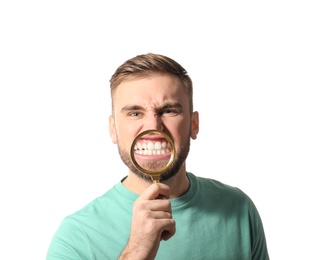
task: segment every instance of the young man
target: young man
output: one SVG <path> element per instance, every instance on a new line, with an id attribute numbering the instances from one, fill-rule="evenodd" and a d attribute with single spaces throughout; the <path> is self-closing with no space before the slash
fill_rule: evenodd
<path id="1" fill-rule="evenodd" d="M 137 56 L 127 61 L 118 68 L 110 80 L 111 85 L 112 111 L 110 118 L 110 133 L 113 143 L 117 144 L 120 156 L 129 169 L 128 175 L 104 194 L 80 210 L 64 219 L 53 238 L 48 251 L 47 260 L 60 259 L 179 259 L 212 259 L 229 260 L 258 259 L 262 260 L 269 259 L 263 226 L 259 214 L 250 198 L 239 189 L 211 179 L 199 177 L 187 171 L 185 161 L 189 152 L 191 139 L 196 139 L 199 131 L 199 114 L 193 111 L 192 95 L 192 82 L 185 69 L 175 61 L 165 56 L 151 53 Z M 157 130 L 170 136 L 174 144 L 175 152 L 172 162 L 161 176 L 160 183 L 153 183 L 151 177 L 135 165 L 131 156 L 131 147 L 135 137 L 146 130 Z M 139 156 L 140 163 L 145 167 L 156 167 L 158 161 L 165 164 L 172 153 L 172 149 L 164 149 L 162 155 L 153 155 L 143 154 Z M 144 142 L 155 144 L 154 136 L 151 134 L 144 136 Z"/>

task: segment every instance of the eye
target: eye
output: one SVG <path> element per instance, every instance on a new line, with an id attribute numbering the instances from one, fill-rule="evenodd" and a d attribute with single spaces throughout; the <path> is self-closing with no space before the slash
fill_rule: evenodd
<path id="1" fill-rule="evenodd" d="M 137 117 L 141 116 L 141 113 L 136 111 L 135 112 L 131 112 L 127 114 L 131 117 Z"/>
<path id="2" fill-rule="evenodd" d="M 178 113 L 178 111 L 174 109 L 166 109 L 160 112 L 161 117 L 162 116 L 168 115 L 171 116 L 179 114 Z"/>
<path id="3" fill-rule="evenodd" d="M 162 111 L 162 114 L 169 114 L 173 112 L 172 110 L 166 110 Z"/>
<path id="4" fill-rule="evenodd" d="M 172 103 L 168 103 L 163 106 L 160 109 L 159 107 L 158 114 L 161 116 L 176 116 L 181 114 L 183 110 L 181 105 L 178 103 L 174 103 L 174 102 Z"/>

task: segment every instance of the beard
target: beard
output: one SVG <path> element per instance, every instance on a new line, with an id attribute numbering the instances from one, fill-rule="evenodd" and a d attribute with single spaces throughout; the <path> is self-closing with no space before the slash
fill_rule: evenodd
<path id="1" fill-rule="evenodd" d="M 177 174 L 180 168 L 184 163 L 188 155 L 190 148 L 190 136 L 187 140 L 187 142 L 181 146 L 179 150 L 175 148 L 176 149 L 175 154 L 175 156 L 172 162 L 166 170 L 161 174 L 160 178 L 160 182 L 162 182 L 171 178 Z M 132 172 L 138 176 L 139 177 L 149 182 L 153 181 L 152 177 L 138 169 L 134 164 L 131 158 L 130 153 L 126 150 L 121 148 L 118 143 L 118 150 L 121 158 L 123 162 L 130 170 Z M 144 168 L 149 170 L 150 171 L 164 168 L 166 166 L 167 162 L 163 163 L 164 162 L 150 162 L 145 164 L 144 165 L 143 169 Z"/>

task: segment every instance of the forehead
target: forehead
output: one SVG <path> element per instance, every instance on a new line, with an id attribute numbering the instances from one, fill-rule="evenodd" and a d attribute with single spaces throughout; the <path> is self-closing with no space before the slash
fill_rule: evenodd
<path id="1" fill-rule="evenodd" d="M 160 105 L 164 102 L 169 102 L 173 101 L 181 103 L 181 105 L 189 100 L 182 84 L 178 77 L 173 75 L 164 75 L 150 75 L 145 77 L 128 80 L 123 82 L 118 86 L 113 95 L 113 101 L 115 106 L 122 105 L 130 103 L 137 104 L 149 104 Z"/>

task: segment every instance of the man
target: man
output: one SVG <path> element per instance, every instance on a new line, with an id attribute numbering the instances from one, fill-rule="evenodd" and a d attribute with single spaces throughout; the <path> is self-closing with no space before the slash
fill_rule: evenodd
<path id="1" fill-rule="evenodd" d="M 189 152 L 191 139 L 196 139 L 199 131 L 199 113 L 193 111 L 192 92 L 192 82 L 185 69 L 175 61 L 168 57 L 150 53 L 145 55 L 139 55 L 127 61 L 118 68 L 110 80 L 112 104 L 112 111 L 109 124 L 110 133 L 113 143 L 117 144 L 120 156 L 129 169 L 128 175 L 108 191 L 82 209 L 64 219 L 53 238 L 48 251 L 47 259 L 171 259 L 212 259 L 229 260 L 258 259 L 262 260 L 269 259 L 263 226 L 255 206 L 249 197 L 240 190 L 211 179 L 199 177 L 187 171 L 185 161 Z M 156 130 L 167 134 L 173 141 L 175 154 L 172 162 L 160 177 L 160 183 L 153 183 L 151 177 L 135 165 L 131 156 L 131 147 L 135 137 L 146 130 Z M 157 155 L 151 156 L 147 154 L 139 156 L 140 163 L 150 170 L 157 170 Z M 166 149 L 163 156 L 159 156 L 160 165 L 166 163 L 172 150 Z M 145 136 L 148 142 L 153 143 L 153 136 L 150 134 Z M 152 159 L 155 164 L 149 164 Z"/>

